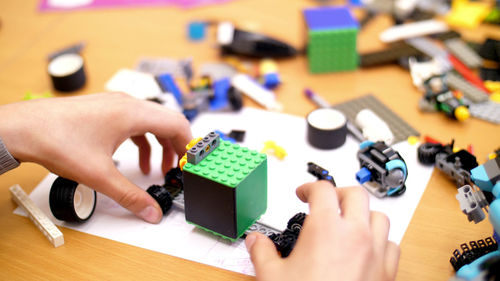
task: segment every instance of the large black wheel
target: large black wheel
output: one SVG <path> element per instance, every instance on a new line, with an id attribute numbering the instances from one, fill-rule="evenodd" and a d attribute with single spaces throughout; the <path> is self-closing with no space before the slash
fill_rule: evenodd
<path id="1" fill-rule="evenodd" d="M 69 222 L 85 222 L 91 217 L 95 209 L 96 203 L 96 192 L 92 189 L 84 185 L 62 177 L 58 177 L 52 185 L 49 196 L 49 203 L 51 211 L 55 218 Z"/>
<path id="2" fill-rule="evenodd" d="M 433 165 L 435 162 L 435 158 L 437 154 L 443 150 L 443 145 L 434 143 L 424 143 L 419 146 L 417 151 L 418 155 L 418 158 L 421 163 L 425 165 Z"/>

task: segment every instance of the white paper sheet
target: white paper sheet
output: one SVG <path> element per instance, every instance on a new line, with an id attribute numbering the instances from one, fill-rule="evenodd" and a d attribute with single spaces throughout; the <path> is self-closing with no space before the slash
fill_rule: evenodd
<path id="1" fill-rule="evenodd" d="M 244 146 L 260 151 L 265 141 L 272 140 L 286 149 L 288 156 L 283 160 L 279 160 L 273 156 L 268 156 L 268 209 L 260 221 L 279 229 L 284 229 L 289 218 L 299 211 L 307 212 L 307 205 L 301 202 L 295 195 L 295 189 L 303 183 L 316 180 L 313 176 L 307 173 L 307 162 L 313 162 L 330 171 L 339 187 L 357 185 L 355 174 L 359 168 L 359 163 L 356 157 L 358 142 L 348 136 L 346 143 L 338 149 L 325 151 L 313 148 L 306 142 L 306 123 L 304 118 L 245 107 L 240 113 L 209 113 L 200 115 L 192 124 L 193 135 L 203 137 L 209 132 L 217 129 L 227 133 L 233 129 L 241 129 L 246 131 Z M 99 194 L 96 210 L 92 218 L 84 224 L 72 224 L 59 221 L 52 216 L 48 202 L 48 194 L 55 175 L 48 175 L 29 196 L 56 224 L 91 234 L 148 249 L 245 274 L 254 275 L 254 270 L 242 240 L 232 243 L 186 223 L 183 212 L 173 207 L 161 223 L 154 225 L 143 222 L 104 195 Z M 404 158 L 408 167 L 407 192 L 400 197 L 380 199 L 370 196 L 371 209 L 383 212 L 389 216 L 391 223 L 389 239 L 399 244 L 430 178 L 433 169 L 419 164 L 416 158 L 416 146 L 411 146 L 404 141 L 393 146 Z M 114 158 L 119 162 L 118 167 L 125 176 L 145 190 L 152 184 L 164 183 L 160 168 L 161 147 L 150 138 L 152 145 L 152 173 L 148 176 L 142 175 L 138 167 L 136 147 L 128 140 L 115 153 Z M 15 213 L 22 214 L 22 210 L 16 209 Z"/>

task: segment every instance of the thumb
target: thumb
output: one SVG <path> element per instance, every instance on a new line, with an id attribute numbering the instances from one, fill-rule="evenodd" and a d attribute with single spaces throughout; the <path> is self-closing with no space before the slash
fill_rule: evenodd
<path id="1" fill-rule="evenodd" d="M 107 172 L 101 171 L 99 174 L 105 178 L 99 179 L 99 176 L 94 177 L 94 182 L 90 184 L 95 190 L 109 197 L 125 208 L 129 210 L 138 217 L 150 223 L 158 223 L 162 218 L 163 214 L 159 205 L 147 192 L 131 182 L 118 171 L 114 165 L 110 165 Z"/>
<path id="2" fill-rule="evenodd" d="M 272 262 L 282 260 L 278 253 L 274 244 L 269 238 L 262 234 L 257 232 L 253 232 L 246 237 L 245 243 L 253 264 L 257 273 L 263 270 L 264 266 L 269 266 Z"/>

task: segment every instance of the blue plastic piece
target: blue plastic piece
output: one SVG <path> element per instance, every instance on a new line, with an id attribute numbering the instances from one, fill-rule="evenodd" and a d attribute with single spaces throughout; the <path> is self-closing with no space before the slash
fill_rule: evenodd
<path id="1" fill-rule="evenodd" d="M 347 7 L 322 7 L 320 8 L 316 8 L 306 9 L 304 12 L 305 20 L 307 24 L 309 30 L 323 30 L 353 28 L 358 28 L 358 22 L 356 21 Z"/>
<path id="2" fill-rule="evenodd" d="M 263 76 L 263 86 L 267 88 L 268 89 L 273 89 L 277 87 L 281 82 L 280 78 L 278 74 L 279 73 L 268 73 Z"/>
<path id="3" fill-rule="evenodd" d="M 204 22 L 198 22 L 194 21 L 196 22 L 190 22 L 188 25 L 188 35 L 190 40 L 195 41 L 199 41 L 204 39 L 205 37 L 206 23 Z"/>
<path id="4" fill-rule="evenodd" d="M 361 0 L 351 0 L 349 1 L 350 5 L 355 6 L 362 6 L 364 5 Z"/>
<path id="5" fill-rule="evenodd" d="M 386 163 L 386 170 L 389 171 L 393 170 L 394 169 L 400 169 L 402 170 L 404 174 L 404 178 L 406 179 L 407 175 L 407 168 L 405 163 L 399 159 L 395 159 Z"/>
<path id="6" fill-rule="evenodd" d="M 198 110 L 196 109 L 185 109 L 184 108 L 183 113 L 187 120 L 192 121 L 198 114 Z"/>
<path id="7" fill-rule="evenodd" d="M 219 130 L 215 130 L 215 134 L 216 133 L 219 135 L 221 140 L 228 141 L 233 144 L 236 143 L 236 140 L 227 136 L 227 135 Z"/>
<path id="8" fill-rule="evenodd" d="M 214 111 L 217 110 L 222 109 L 228 106 L 229 101 L 228 98 L 228 92 L 231 86 L 230 79 L 228 78 L 224 78 L 214 82 L 213 86 L 214 92 L 214 96 L 212 100 L 210 102 L 210 110 Z"/>
<path id="9" fill-rule="evenodd" d="M 371 177 L 371 172 L 366 167 L 362 167 L 356 174 L 356 178 L 359 183 L 362 184 L 368 181 L 370 181 Z"/>
<path id="10" fill-rule="evenodd" d="M 172 75 L 167 73 L 168 74 L 163 74 L 156 76 L 156 80 L 158 83 L 161 89 L 165 92 L 169 92 L 173 94 L 176 100 L 181 107 L 183 103 L 182 96 L 183 96 Z"/>
<path id="11" fill-rule="evenodd" d="M 365 148 L 373 145 L 375 143 L 371 141 L 365 141 L 360 144 L 360 149 L 364 149 Z"/>

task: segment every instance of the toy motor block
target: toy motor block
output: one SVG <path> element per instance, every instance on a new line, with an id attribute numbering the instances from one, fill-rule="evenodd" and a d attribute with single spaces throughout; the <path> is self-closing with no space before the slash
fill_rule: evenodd
<path id="1" fill-rule="evenodd" d="M 221 140 L 218 134 L 211 132 L 187 151 L 187 162 L 183 167 L 183 172 L 185 211 L 186 220 L 191 223 L 203 229 L 233 241 L 241 237 L 248 228 L 256 222 L 267 209 L 267 159 L 266 155 L 230 142 Z"/>

